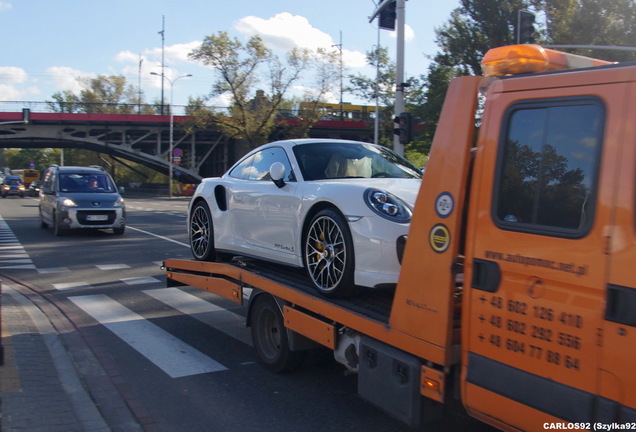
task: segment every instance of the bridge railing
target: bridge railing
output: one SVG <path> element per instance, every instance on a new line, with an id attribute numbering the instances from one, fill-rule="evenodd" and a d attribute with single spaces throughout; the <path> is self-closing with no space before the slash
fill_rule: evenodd
<path id="1" fill-rule="evenodd" d="M 124 114 L 133 115 L 138 114 L 149 115 L 162 115 L 161 106 L 157 104 L 130 104 L 88 103 L 41 101 L 0 101 L 0 112 L 20 112 L 25 108 L 36 113 L 90 113 L 113 114 Z M 326 112 L 319 115 L 319 120 L 371 122 L 374 120 L 374 112 L 349 111 L 340 113 L 336 112 Z M 278 117 L 282 119 L 290 119 L 303 117 L 303 110 L 280 109 Z M 188 105 L 172 105 L 171 108 L 174 115 L 179 116 L 187 115 Z M 216 112 L 227 112 L 227 107 L 209 106 L 208 108 Z M 164 105 L 164 115 L 170 115 L 170 106 Z"/>

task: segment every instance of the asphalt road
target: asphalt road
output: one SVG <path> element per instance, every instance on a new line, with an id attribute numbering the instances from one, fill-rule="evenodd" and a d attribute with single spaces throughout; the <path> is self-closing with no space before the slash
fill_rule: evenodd
<path id="1" fill-rule="evenodd" d="M 407 431 L 411 429 L 380 411 L 357 396 L 356 377 L 350 375 L 325 352 L 315 352 L 300 371 L 287 374 L 273 374 L 260 365 L 252 348 L 248 329 L 244 328 L 244 309 L 233 303 L 191 287 L 167 288 L 160 264 L 167 258 L 191 258 L 186 231 L 187 199 L 127 199 L 128 223 L 124 236 L 113 235 L 111 231 L 74 232 L 67 236 L 55 237 L 51 230 L 40 228 L 37 212 L 37 199 L 16 197 L 0 200 L 0 223 L 16 236 L 21 246 L 9 258 L 5 253 L 0 261 L 0 272 L 26 282 L 55 301 L 72 321 L 109 369 L 116 370 L 128 391 L 125 397 L 139 402 L 162 431 L 321 431 Z M 488 431 L 493 430 L 461 415 L 435 410 L 436 417 L 422 431 Z"/>

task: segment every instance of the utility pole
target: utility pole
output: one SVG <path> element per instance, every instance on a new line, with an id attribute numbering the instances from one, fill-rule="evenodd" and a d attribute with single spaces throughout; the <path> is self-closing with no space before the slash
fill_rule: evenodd
<path id="1" fill-rule="evenodd" d="M 161 35 L 162 43 L 162 55 L 161 68 L 161 72 L 160 76 L 164 77 L 165 75 L 165 18 L 165 14 L 162 18 L 162 30 L 157 33 Z M 160 114 L 163 115 L 164 113 L 164 81 L 162 78 L 161 85 L 161 109 Z"/>
<path id="2" fill-rule="evenodd" d="M 339 100 L 340 108 L 340 120 L 344 120 L 343 94 L 343 54 L 342 49 L 343 51 L 342 36 L 342 31 L 340 31 L 340 40 L 339 44 L 331 45 L 339 49 L 339 64 L 340 70 L 339 74 L 340 84 L 340 102 Z"/>
<path id="3" fill-rule="evenodd" d="M 141 76 L 143 59 L 140 52 L 139 56 L 139 60 L 138 81 L 138 114 L 141 114 L 141 103 L 142 97 L 141 80 Z"/>
<path id="4" fill-rule="evenodd" d="M 381 27 L 390 30 L 395 29 L 397 32 L 396 72 L 395 107 L 395 119 L 405 110 L 404 93 L 405 84 L 404 79 L 404 73 L 405 15 L 405 0 L 383 0 L 377 7 L 369 20 L 370 23 L 379 15 L 395 6 L 395 19 L 393 25 L 389 21 L 389 26 Z M 404 155 L 404 147 L 400 140 L 399 136 L 394 136 L 394 151 L 400 155 Z M 386 21 L 382 15 L 379 21 Z M 380 25 L 385 25 L 388 23 L 384 22 Z"/>

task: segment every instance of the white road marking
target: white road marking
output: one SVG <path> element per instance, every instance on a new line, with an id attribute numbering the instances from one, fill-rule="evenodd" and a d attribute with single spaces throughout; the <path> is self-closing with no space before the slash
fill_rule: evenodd
<path id="1" fill-rule="evenodd" d="M 55 289 L 60 291 L 73 289 L 80 288 L 92 288 L 92 285 L 86 282 L 72 282 L 68 283 L 56 283 L 52 284 Z"/>
<path id="2" fill-rule="evenodd" d="M 144 290 L 142 292 L 152 297 L 185 314 L 189 315 L 198 320 L 252 347 L 251 336 L 245 326 L 245 318 L 241 316 L 200 298 L 176 288 L 162 288 L 164 289 Z"/>
<path id="3" fill-rule="evenodd" d="M 9 269 L 35 269 L 35 266 L 24 248 L 19 242 L 17 238 L 5 220 L 0 215 L 0 269 L 6 270 Z"/>
<path id="4" fill-rule="evenodd" d="M 110 270 L 125 269 L 130 268 L 130 266 L 126 264 L 107 264 L 103 265 L 97 265 L 95 266 L 101 270 Z"/>
<path id="5" fill-rule="evenodd" d="M 126 228 L 130 229 L 149 235 L 159 238 L 163 240 L 169 241 L 179 245 L 182 246 L 189 248 L 190 246 L 191 245 L 181 242 L 162 236 L 143 230 L 129 226 Z"/>
<path id="6" fill-rule="evenodd" d="M 171 377 L 176 378 L 205 373 L 227 370 L 224 366 L 162 329 L 105 295 L 69 296 L 71 301 L 144 356 Z"/>
<path id="7" fill-rule="evenodd" d="M 130 278 L 120 279 L 120 281 L 128 285 L 134 285 L 152 283 L 158 283 L 162 282 L 158 279 L 153 277 L 132 277 L 134 278 Z"/>

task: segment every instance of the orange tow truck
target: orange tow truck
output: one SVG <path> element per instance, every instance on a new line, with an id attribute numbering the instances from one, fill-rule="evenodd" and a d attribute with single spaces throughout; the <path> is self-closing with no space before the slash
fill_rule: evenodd
<path id="1" fill-rule="evenodd" d="M 411 223 L 398 284 L 391 292 L 370 291 L 355 298 L 338 300 L 321 297 L 296 273 L 244 260 L 237 264 L 169 259 L 164 262 L 168 284 L 197 287 L 248 306 L 247 325 L 251 327 L 254 346 L 262 362 L 277 372 L 297 366 L 306 350 L 318 345 L 332 349 L 336 360 L 358 375 L 358 395 L 415 428 L 428 416 L 423 400 L 450 405 L 458 399 L 471 416 L 505 431 L 573 430 L 636 430 L 636 360 L 636 302 L 636 136 L 636 64 L 612 64 L 528 44 L 491 49 L 483 59 L 485 77 L 456 77 L 449 87 Z"/>

